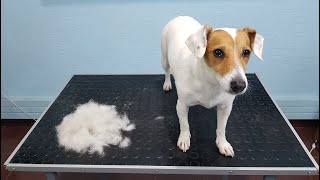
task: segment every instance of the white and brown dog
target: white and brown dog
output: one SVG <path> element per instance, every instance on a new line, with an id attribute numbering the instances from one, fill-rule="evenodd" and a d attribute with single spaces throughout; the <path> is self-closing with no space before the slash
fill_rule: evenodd
<path id="1" fill-rule="evenodd" d="M 178 98 L 176 108 L 179 119 L 180 127 L 180 134 L 177 145 L 184 153 L 189 149 L 191 136 L 189 128 L 188 117 L 188 111 L 190 106 L 201 105 L 207 108 L 211 108 L 217 105 L 217 117 L 216 144 L 221 154 L 234 157 L 234 152 L 232 147 L 226 139 L 225 130 L 228 118 L 232 109 L 232 105 L 236 95 L 244 93 L 248 87 L 248 83 L 245 74 L 246 65 L 249 60 L 252 51 L 262 61 L 263 37 L 257 34 L 255 30 L 248 28 L 242 30 L 238 30 L 233 28 L 224 28 L 212 29 L 210 25 L 202 25 L 192 18 L 187 16 L 179 16 L 170 21 L 163 29 L 161 42 L 162 56 L 162 65 L 165 72 L 165 81 L 162 88 L 168 92 L 172 87 L 170 77 L 170 72 L 174 75 Z"/>

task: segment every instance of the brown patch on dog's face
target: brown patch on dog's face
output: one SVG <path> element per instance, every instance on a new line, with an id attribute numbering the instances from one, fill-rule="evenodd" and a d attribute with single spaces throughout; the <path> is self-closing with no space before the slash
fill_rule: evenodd
<path id="1" fill-rule="evenodd" d="M 234 68 L 236 64 L 234 60 L 234 55 L 233 51 L 234 47 L 234 41 L 233 39 L 226 31 L 222 30 L 213 30 L 215 31 L 210 31 L 207 38 L 207 46 L 205 56 L 205 61 L 208 66 L 216 72 L 222 76 L 223 76 L 228 73 Z M 218 50 L 221 50 L 223 54 L 220 58 L 214 52 Z"/>
<path id="2" fill-rule="evenodd" d="M 251 54 L 253 48 L 254 38 L 255 40 L 256 31 L 252 29 L 248 28 L 245 28 L 245 29 L 237 31 L 237 35 L 235 39 L 236 46 L 237 50 L 236 51 L 238 55 L 240 62 L 244 70 L 246 69 L 246 66 L 250 58 L 250 54 Z M 244 55 L 247 53 L 244 51 L 249 51 L 250 53 L 249 55 Z"/>
<path id="3" fill-rule="evenodd" d="M 237 30 L 237 34 L 235 39 L 227 32 L 223 30 L 214 30 L 209 32 L 207 39 L 207 46 L 205 56 L 205 61 L 208 66 L 220 75 L 223 76 L 227 74 L 233 70 L 240 63 L 244 71 L 245 69 L 250 57 L 250 53 L 251 53 L 256 32 L 252 29 L 246 28 L 242 30 Z"/>

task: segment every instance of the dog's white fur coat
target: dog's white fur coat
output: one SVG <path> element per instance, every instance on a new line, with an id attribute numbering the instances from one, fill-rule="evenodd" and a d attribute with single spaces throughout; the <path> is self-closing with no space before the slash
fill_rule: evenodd
<path id="1" fill-rule="evenodd" d="M 130 138 L 122 136 L 122 131 L 131 131 L 135 129 L 135 125 L 131 123 L 126 115 L 121 116 L 116 112 L 115 106 L 105 105 L 99 104 L 92 101 L 87 102 L 89 103 L 83 104 L 78 106 L 74 113 L 68 115 L 64 117 L 62 123 L 56 127 L 59 145 L 63 146 L 67 150 L 71 150 L 80 153 L 86 153 L 84 152 L 94 153 L 96 152 L 103 156 L 104 154 L 103 147 L 111 145 L 117 145 L 121 148 L 127 148 L 131 143 Z"/>

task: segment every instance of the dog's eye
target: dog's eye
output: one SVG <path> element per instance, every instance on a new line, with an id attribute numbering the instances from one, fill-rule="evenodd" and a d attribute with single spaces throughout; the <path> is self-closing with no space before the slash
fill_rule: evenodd
<path id="1" fill-rule="evenodd" d="M 217 50 L 214 50 L 213 54 L 215 55 L 213 56 L 220 58 L 224 57 L 224 52 L 220 49 L 216 49 Z"/>
<path id="2" fill-rule="evenodd" d="M 251 52 L 249 50 L 245 50 L 242 52 L 242 56 L 245 57 L 249 57 Z"/>

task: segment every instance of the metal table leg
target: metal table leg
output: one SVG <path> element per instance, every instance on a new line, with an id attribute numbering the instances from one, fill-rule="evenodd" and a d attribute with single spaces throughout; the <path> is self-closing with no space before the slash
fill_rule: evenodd
<path id="1" fill-rule="evenodd" d="M 58 178 L 57 177 L 57 173 L 55 172 L 49 172 L 45 173 L 46 175 L 46 179 L 49 180 L 57 180 Z"/>
<path id="2" fill-rule="evenodd" d="M 275 180 L 277 178 L 275 176 L 267 175 L 263 177 L 263 180 Z"/>
<path id="3" fill-rule="evenodd" d="M 227 175 L 223 175 L 222 180 L 228 180 L 229 178 L 229 176 Z"/>

